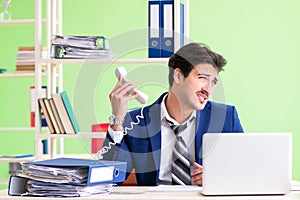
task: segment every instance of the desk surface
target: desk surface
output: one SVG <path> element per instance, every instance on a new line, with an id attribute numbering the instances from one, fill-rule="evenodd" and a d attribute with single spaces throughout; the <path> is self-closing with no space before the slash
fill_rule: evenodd
<path id="1" fill-rule="evenodd" d="M 225 200 L 293 200 L 300 199 L 300 191 L 292 191 L 285 195 L 263 195 L 241 196 L 211 196 L 207 197 L 202 195 L 201 193 L 196 191 L 182 192 L 183 191 L 172 192 L 168 191 L 164 192 L 151 192 L 147 190 L 154 188 L 152 187 L 145 187 L 122 186 L 118 187 L 114 187 L 111 193 L 109 194 L 95 195 L 87 197 L 75 198 L 67 198 L 33 197 L 7 196 L 7 190 L 0 190 L 0 200 L 22 200 L 20 199 L 27 200 L 49 200 L 51 199 L 56 200 L 60 199 L 67 200 L 76 200 L 80 199 L 87 200 L 97 200 L 101 199 L 106 200 L 122 200 L 126 199 L 139 200 L 146 200 L 150 199 L 159 200 L 157 199 L 164 200 L 170 200 L 183 199 L 187 200 L 191 199 L 196 200 L 194 199 Z"/>

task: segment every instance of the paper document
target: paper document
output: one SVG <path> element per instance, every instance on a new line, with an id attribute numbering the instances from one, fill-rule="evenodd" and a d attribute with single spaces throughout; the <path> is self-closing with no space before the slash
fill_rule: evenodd
<path id="1" fill-rule="evenodd" d="M 109 43 L 108 39 L 102 36 L 65 36 L 57 35 L 53 37 L 52 44 L 59 45 L 67 46 L 71 46 L 80 48 L 93 49 L 104 49 L 108 50 L 109 48 Z"/>
<path id="2" fill-rule="evenodd" d="M 112 184 L 103 184 L 91 186 L 78 186 L 66 184 L 60 184 L 46 183 L 38 181 L 33 180 L 29 180 L 27 183 L 27 192 L 22 195 L 23 196 L 29 196 L 58 197 L 81 197 L 93 195 L 98 194 L 102 194 L 110 192 L 112 190 L 113 186 Z"/>

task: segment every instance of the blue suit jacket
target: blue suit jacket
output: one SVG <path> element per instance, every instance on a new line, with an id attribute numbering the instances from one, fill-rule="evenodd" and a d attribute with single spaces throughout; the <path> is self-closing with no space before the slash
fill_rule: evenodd
<path id="1" fill-rule="evenodd" d="M 127 135 L 124 136 L 121 144 L 112 145 L 110 150 L 105 154 L 103 155 L 105 160 L 118 160 L 127 162 L 127 177 L 132 170 L 135 169 L 136 176 L 138 185 L 157 185 L 160 165 L 161 147 L 161 110 L 160 105 L 165 94 L 162 94 L 158 100 L 151 105 L 144 107 L 143 110 L 139 109 L 129 112 L 126 116 L 124 126 L 127 131 Z M 196 124 L 195 147 L 195 161 L 201 165 L 202 163 L 202 137 L 204 133 L 215 132 L 221 132 L 225 133 L 234 132 L 243 132 L 243 129 L 240 123 L 237 112 L 234 106 L 225 105 L 209 101 L 203 110 L 197 111 L 196 118 L 197 124 Z M 108 142 L 112 140 L 109 134 L 107 134 L 104 145 L 108 146 Z M 141 111 L 143 111 L 143 117 L 136 117 L 141 115 Z"/>

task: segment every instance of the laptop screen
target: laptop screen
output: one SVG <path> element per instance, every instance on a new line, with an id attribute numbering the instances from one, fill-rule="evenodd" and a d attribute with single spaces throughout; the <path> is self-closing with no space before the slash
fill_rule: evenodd
<path id="1" fill-rule="evenodd" d="M 208 133 L 203 135 L 203 194 L 208 195 L 225 195 L 258 194 L 283 194 L 289 192 L 291 179 L 292 157 L 292 133 L 248 133 L 244 134 L 238 133 Z"/>

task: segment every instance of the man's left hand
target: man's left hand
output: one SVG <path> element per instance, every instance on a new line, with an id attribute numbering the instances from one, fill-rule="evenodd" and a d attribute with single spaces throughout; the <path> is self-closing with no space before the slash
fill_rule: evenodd
<path id="1" fill-rule="evenodd" d="M 191 173 L 192 179 L 192 185 L 197 185 L 202 186 L 202 169 L 203 167 L 197 163 L 195 161 L 193 165 L 194 169 Z"/>

